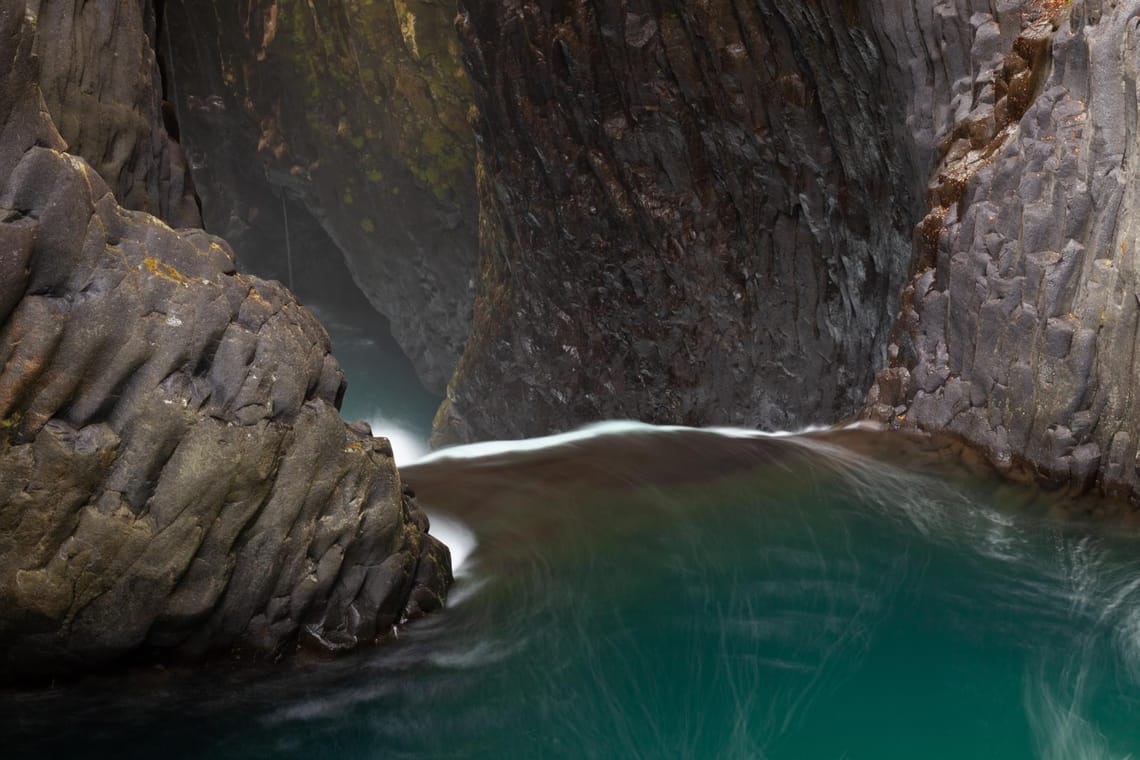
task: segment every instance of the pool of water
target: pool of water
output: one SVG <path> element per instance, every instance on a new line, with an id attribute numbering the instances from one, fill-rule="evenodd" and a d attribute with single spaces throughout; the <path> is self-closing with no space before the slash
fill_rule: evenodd
<path id="1" fill-rule="evenodd" d="M 609 758 L 1140 758 L 1140 543 L 1127 529 L 1055 519 L 1056 508 L 1016 490 L 955 478 L 914 458 L 893 462 L 855 450 L 831 432 L 779 438 L 618 425 L 543 444 L 450 452 L 403 470 L 458 549 L 458 578 L 447 610 L 406 628 L 396 642 L 337 661 L 146 672 L 0 696 L 0 743 L 5 757 L 418 758 L 588 757 Z"/>

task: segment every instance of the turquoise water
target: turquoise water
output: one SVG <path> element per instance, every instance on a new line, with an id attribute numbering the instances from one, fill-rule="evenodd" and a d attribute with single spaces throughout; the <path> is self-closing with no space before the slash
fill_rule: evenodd
<path id="1" fill-rule="evenodd" d="M 332 324 L 329 328 L 333 349 L 349 382 L 341 407 L 341 415 L 348 421 L 362 420 L 369 422 L 375 434 L 390 437 L 398 464 L 413 460 L 426 451 L 434 414 L 442 400 L 425 389 L 421 384 L 412 366 L 386 329 L 366 332 L 349 326 Z"/>
<path id="2" fill-rule="evenodd" d="M 1140 542 L 1121 531 L 1052 520 L 1044 505 L 1015 492 L 917 471 L 918 459 L 905 469 L 837 446 L 834 434 L 762 440 L 629 427 L 534 451 L 437 460 L 405 468 L 405 476 L 459 547 L 468 547 L 448 610 L 409 627 L 390 645 L 341 660 L 191 673 L 156 672 L 0 697 L 4 756 L 394 758 L 1047 758 L 1140 758 Z M 473 532 L 473 548 L 453 523 L 458 519 Z"/>

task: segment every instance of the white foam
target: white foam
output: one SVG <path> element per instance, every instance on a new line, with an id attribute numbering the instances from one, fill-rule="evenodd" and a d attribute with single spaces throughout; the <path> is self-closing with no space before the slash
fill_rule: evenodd
<path id="1" fill-rule="evenodd" d="M 472 459 L 544 450 L 601 437 L 634 433 L 641 434 L 687 432 L 699 432 L 715 434 L 728 438 L 774 438 L 791 437 L 830 429 L 825 427 L 811 427 L 798 431 L 767 432 L 753 429 L 726 427 L 696 428 L 683 426 L 655 425 L 636 421 L 612 420 L 590 424 L 573 431 L 535 438 L 515 440 L 482 442 L 452 447 L 435 451 L 415 461 L 419 464 L 456 459 Z"/>
<path id="2" fill-rule="evenodd" d="M 431 525 L 430 533 L 441 541 L 450 549 L 453 575 L 457 577 L 463 574 L 461 571 L 477 544 L 476 536 L 466 525 L 456 519 L 428 512 Z"/>
<path id="3" fill-rule="evenodd" d="M 439 667 L 451 669 L 468 669 L 482 666 L 505 660 L 512 654 L 522 648 L 524 640 L 508 644 L 501 642 L 479 641 L 469 647 L 433 652 L 428 658 L 431 663 Z"/>
<path id="4" fill-rule="evenodd" d="M 1072 683 L 1066 684 L 1073 692 L 1066 696 L 1056 693 L 1051 680 L 1042 673 L 1026 680 L 1024 704 L 1039 758 L 1046 760 L 1132 760 L 1132 754 L 1121 755 L 1109 749 L 1105 736 L 1082 713 L 1086 696 L 1087 663 L 1081 663 L 1081 669 L 1074 674 L 1065 671 Z"/>
<path id="5" fill-rule="evenodd" d="M 374 436 L 387 438 L 392 446 L 394 460 L 397 466 L 407 465 L 423 457 L 428 452 L 428 444 L 426 439 L 399 422 L 379 416 L 375 416 L 368 420 Z"/>

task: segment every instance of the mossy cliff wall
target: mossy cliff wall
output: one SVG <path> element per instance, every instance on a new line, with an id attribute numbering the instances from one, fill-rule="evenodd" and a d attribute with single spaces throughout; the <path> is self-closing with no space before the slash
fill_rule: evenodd
<path id="1" fill-rule="evenodd" d="M 185 144 L 193 162 L 208 228 L 233 240 L 239 261 L 286 257 L 282 228 L 318 224 L 343 254 L 358 286 L 391 324 L 392 332 L 428 386 L 441 392 L 455 366 L 469 327 L 476 257 L 476 204 L 469 87 L 459 57 L 454 4 L 441 0 L 206 0 L 165 0 L 163 25 L 170 31 L 162 47 L 172 73 L 168 93 L 178 104 Z M 282 216 L 281 193 L 308 211 L 308 219 Z"/>

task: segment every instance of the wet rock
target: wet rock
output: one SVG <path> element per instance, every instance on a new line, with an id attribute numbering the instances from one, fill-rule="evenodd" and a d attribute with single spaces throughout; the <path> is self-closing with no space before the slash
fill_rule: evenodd
<path id="1" fill-rule="evenodd" d="M 279 285 L 236 273 L 232 253 L 220 239 L 196 230 L 175 231 L 153 215 L 124 208 L 93 166 L 67 152 L 38 88 L 37 33 L 23 1 L 0 3 L 0 212 L 0 658 L 0 679 L 82 671 L 131 655 L 194 656 L 240 646 L 267 655 L 289 650 L 303 630 L 316 639 L 354 645 L 371 641 L 400 622 L 439 607 L 450 578 L 448 551 L 426 532 L 427 523 L 402 488 L 387 442 L 345 425 L 336 411 L 345 384 L 322 327 Z"/>

